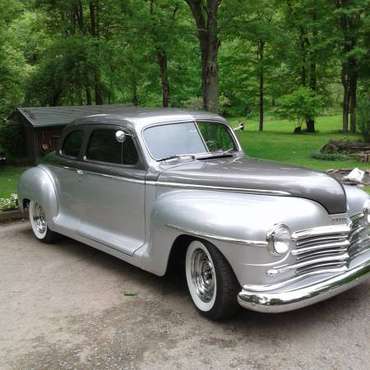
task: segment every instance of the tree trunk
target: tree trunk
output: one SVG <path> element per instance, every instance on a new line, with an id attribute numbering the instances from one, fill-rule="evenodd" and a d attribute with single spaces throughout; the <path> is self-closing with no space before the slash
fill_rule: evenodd
<path id="1" fill-rule="evenodd" d="M 317 87 L 316 67 L 316 63 L 313 61 L 311 61 L 310 66 L 310 77 L 309 86 L 312 91 L 316 93 Z M 315 119 L 312 117 L 308 117 L 306 120 L 307 133 L 308 132 L 314 133 L 315 131 Z"/>
<path id="2" fill-rule="evenodd" d="M 91 88 L 87 87 L 85 88 L 86 96 L 86 104 L 88 105 L 92 105 L 92 99 L 90 89 Z"/>
<path id="3" fill-rule="evenodd" d="M 265 43 L 263 40 L 259 40 L 258 43 L 257 51 L 258 61 L 258 66 L 259 88 L 259 131 L 263 131 L 264 125 L 264 67 L 263 62 L 264 64 L 264 49 Z"/>
<path id="4" fill-rule="evenodd" d="M 134 106 L 138 106 L 139 104 L 139 99 L 137 91 L 137 82 L 135 77 L 134 75 L 131 81 L 132 91 L 132 103 Z"/>
<path id="5" fill-rule="evenodd" d="M 99 39 L 99 0 L 89 0 L 90 20 L 90 33 L 94 38 Z M 95 65 L 94 78 L 95 102 L 96 105 L 100 105 L 104 104 L 103 90 L 102 86 L 101 75 L 99 65 Z M 100 55 L 99 48 L 99 44 L 97 47 L 97 54 Z"/>
<path id="6" fill-rule="evenodd" d="M 356 117 L 357 97 L 357 75 L 356 73 L 351 76 L 351 78 L 349 88 L 349 107 L 350 123 L 350 127 L 351 133 L 356 133 Z"/>
<path id="7" fill-rule="evenodd" d="M 342 79 L 341 77 L 343 88 L 343 96 L 342 113 L 343 127 L 342 129 L 344 133 L 348 133 L 349 123 L 349 95 L 348 76 L 346 70 L 346 64 L 343 64 L 342 67 L 342 73 L 341 71 Z"/>
<path id="8" fill-rule="evenodd" d="M 162 90 L 162 103 L 163 107 L 169 107 L 170 89 L 168 74 L 168 64 L 167 55 L 165 51 L 163 50 L 158 50 L 157 53 L 157 58 L 160 70 L 160 75 Z"/>
<path id="9" fill-rule="evenodd" d="M 95 99 L 95 103 L 96 105 L 100 105 L 104 104 L 103 91 L 101 81 L 100 71 L 96 70 L 94 76 L 94 81 Z"/>
<path id="10" fill-rule="evenodd" d="M 219 96 L 218 75 L 218 65 L 217 60 L 220 43 L 218 36 L 217 13 L 221 0 L 208 0 L 206 5 L 202 2 L 198 0 L 185 0 L 190 7 L 197 26 L 197 33 L 199 41 L 201 54 L 202 80 L 202 87 L 203 103 L 204 109 L 214 112 L 218 111 Z"/>
<path id="11" fill-rule="evenodd" d="M 306 73 L 307 75 L 306 68 L 306 38 L 305 29 L 304 31 L 303 27 L 299 27 L 299 40 L 301 52 L 301 59 L 302 57 L 301 64 L 301 72 L 300 70 L 301 84 L 302 86 L 306 86 Z"/>

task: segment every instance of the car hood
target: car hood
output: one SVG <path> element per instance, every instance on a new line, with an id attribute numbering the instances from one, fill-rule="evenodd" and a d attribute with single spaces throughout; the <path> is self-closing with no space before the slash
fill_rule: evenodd
<path id="1" fill-rule="evenodd" d="M 194 160 L 190 162 L 183 162 L 166 169 L 160 175 L 159 180 L 163 182 L 186 184 L 227 188 L 239 188 L 260 191 L 266 191 L 285 192 L 289 196 L 293 196 L 310 199 L 319 203 L 331 214 L 342 213 L 346 212 L 346 196 L 343 186 L 334 178 L 324 173 L 299 167 L 284 164 L 280 164 L 276 162 L 242 157 L 229 157 L 225 158 L 213 158 L 204 160 Z"/>

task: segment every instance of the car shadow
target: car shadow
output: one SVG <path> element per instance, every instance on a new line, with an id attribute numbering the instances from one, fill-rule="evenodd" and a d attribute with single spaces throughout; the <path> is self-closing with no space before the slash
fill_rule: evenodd
<path id="1" fill-rule="evenodd" d="M 273 314 L 265 314 L 241 309 L 240 313 L 232 319 L 219 323 L 224 328 L 234 328 L 239 333 L 249 334 L 253 333 L 259 336 L 268 335 L 273 331 L 279 332 L 283 335 L 292 335 L 296 336 L 307 332 L 307 328 L 318 327 L 324 323 L 339 325 L 343 322 L 353 319 L 363 311 L 367 309 L 367 304 L 370 300 L 369 285 L 365 283 L 335 297 L 305 308 L 285 313 Z M 183 273 L 178 271 L 172 271 L 164 276 L 159 277 L 138 268 L 115 257 L 76 241 L 63 236 L 57 243 L 51 246 L 59 253 L 67 254 L 73 258 L 82 260 L 87 263 L 95 264 L 101 269 L 107 270 L 121 277 L 123 281 L 129 280 L 146 288 L 151 291 L 152 295 L 157 296 L 162 300 L 165 295 L 168 308 L 170 301 L 180 298 L 182 303 L 188 305 L 181 313 L 186 316 L 191 312 L 189 319 L 197 315 L 194 309 L 188 310 L 192 305 L 190 298 L 188 297 L 185 277 Z M 33 238 L 31 229 L 24 229 L 19 231 L 28 237 Z M 50 245 L 40 243 L 40 248 L 50 248 Z M 210 322 L 204 318 L 204 322 Z"/>

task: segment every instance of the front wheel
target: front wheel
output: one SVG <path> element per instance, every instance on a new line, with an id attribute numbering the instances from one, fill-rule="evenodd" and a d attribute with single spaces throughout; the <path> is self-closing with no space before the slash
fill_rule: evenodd
<path id="1" fill-rule="evenodd" d="M 30 201 L 29 208 L 29 217 L 33 233 L 36 238 L 41 241 L 47 243 L 53 243 L 57 238 L 57 234 L 48 228 L 48 225 L 45 213 L 42 207 L 38 202 L 34 201 Z"/>
<path id="2" fill-rule="evenodd" d="M 237 302 L 237 295 L 240 290 L 240 286 L 230 266 L 224 257 L 215 246 L 207 242 L 198 240 L 193 240 L 187 248 L 185 265 L 186 277 L 188 287 L 190 295 L 195 306 L 200 313 L 206 317 L 213 320 L 218 320 L 228 318 L 236 314 L 240 307 Z"/>

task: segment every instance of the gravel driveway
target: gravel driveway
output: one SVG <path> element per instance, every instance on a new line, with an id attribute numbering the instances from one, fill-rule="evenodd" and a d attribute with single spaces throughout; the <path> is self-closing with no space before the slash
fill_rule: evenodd
<path id="1" fill-rule="evenodd" d="M 65 238 L 55 245 L 45 245 L 34 240 L 28 222 L 0 226 L 0 365 L 1 369 L 163 369 L 224 369 L 228 368 L 253 369 L 370 369 L 370 283 L 366 283 L 333 299 L 305 309 L 287 314 L 267 315 L 244 311 L 232 321 L 221 323 L 210 322 L 198 315 L 187 296 L 183 279 L 174 277 L 159 278 L 142 271 L 106 254 Z"/>

